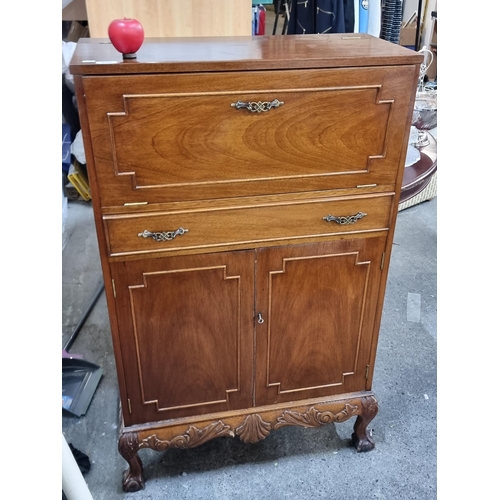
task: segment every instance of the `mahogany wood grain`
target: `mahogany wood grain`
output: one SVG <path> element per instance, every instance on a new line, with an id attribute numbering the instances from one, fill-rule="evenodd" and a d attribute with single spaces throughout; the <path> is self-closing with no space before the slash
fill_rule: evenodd
<path id="1" fill-rule="evenodd" d="M 92 153 L 93 151 L 89 124 L 88 124 L 86 103 L 81 76 L 75 76 L 74 80 L 83 141 L 86 155 L 86 164 L 89 177 L 89 182 L 92 195 L 92 205 L 102 272 L 113 346 L 113 351 L 119 388 L 120 400 L 122 406 L 127 407 L 128 401 L 127 392 L 126 373 L 128 368 L 125 364 L 122 354 L 122 347 L 119 335 L 118 319 L 118 314 L 114 297 L 113 279 L 111 273 L 109 262 L 107 256 L 105 231 L 102 219 L 102 207 L 100 203 L 99 188 L 98 180 L 95 174 L 95 166 Z"/>
<path id="2" fill-rule="evenodd" d="M 301 202 L 246 208 L 220 210 L 160 212 L 153 214 L 139 214 L 104 217 L 109 256 L 119 258 L 128 255 L 173 255 L 190 250 L 201 252 L 220 250 L 230 250 L 239 245 L 255 247 L 267 244 L 277 244 L 294 240 L 305 242 L 312 239 L 326 239 L 336 235 L 343 236 L 355 234 L 366 236 L 370 232 L 388 231 L 390 208 L 393 202 L 393 194 L 388 193 L 381 196 L 367 195 L 341 199 L 319 200 L 312 198 Z M 189 231 L 169 241 L 158 241 L 140 236 L 144 231 L 157 232 L 175 231 L 181 227 Z M 329 215 L 340 217 L 353 216 L 361 212 L 366 215 L 351 224 L 340 224 L 334 221 L 329 222 L 323 219 Z"/>
<path id="3" fill-rule="evenodd" d="M 364 390 L 369 369 L 369 359 L 378 290 L 380 281 L 382 256 L 386 238 L 374 238 L 369 240 L 350 240 L 301 246 L 278 247 L 259 251 L 257 261 L 257 287 L 256 310 L 262 313 L 265 322 L 256 326 L 256 405 L 262 405 Z"/>
<path id="4" fill-rule="evenodd" d="M 128 425 L 252 406 L 253 366 L 254 252 L 249 251 L 140 261 L 112 264 L 116 295 L 116 304 L 123 358 L 127 367 L 127 392 L 131 410 L 124 413 L 124 421 Z"/>
<path id="5" fill-rule="evenodd" d="M 371 392 L 365 391 L 361 393 L 352 393 L 334 397 L 305 400 L 299 402 L 257 407 L 236 412 L 225 412 L 196 417 L 187 418 L 140 426 L 124 427 L 120 428 L 119 452 L 129 465 L 123 476 L 123 490 L 129 493 L 144 488 L 144 479 L 141 460 L 138 452 L 143 449 L 149 449 L 161 452 L 174 448 L 194 448 L 203 444 L 212 439 L 220 437 L 237 437 L 245 443 L 255 443 L 267 437 L 272 432 L 288 426 L 298 426 L 306 428 L 317 428 L 325 425 L 343 422 L 355 416 L 356 418 L 351 444 L 359 453 L 374 449 L 375 444 L 368 431 L 367 427 L 378 411 L 378 403 Z"/>
<path id="6" fill-rule="evenodd" d="M 123 488 L 129 492 L 145 487 L 138 450 L 193 447 L 220 436 L 236 436 L 250 444 L 289 424 L 313 427 L 356 417 L 352 442 L 359 452 L 375 447 L 367 428 L 379 409 L 371 390 L 383 304 L 418 75 L 423 55 L 377 38 L 355 35 L 147 39 L 134 62 L 124 63 L 107 39 L 82 40 L 77 47 L 72 64 L 85 148 L 125 425 L 120 432 L 119 451 L 130 466 L 123 479 Z M 230 106 L 236 102 L 272 102 L 276 98 L 284 104 L 259 114 Z M 174 231 L 180 227 L 190 231 L 162 243 L 137 236 L 144 231 Z M 352 216 L 359 212 L 368 214 L 352 224 L 341 225 L 323 220 L 326 215 Z"/>
<path id="7" fill-rule="evenodd" d="M 105 218 L 124 215 L 134 215 L 160 213 L 195 212 L 209 212 L 215 210 L 240 209 L 276 205 L 289 205 L 314 200 L 318 202 L 323 201 L 340 201 L 353 197 L 359 197 L 386 195 L 394 194 L 394 185 L 379 185 L 372 184 L 368 185 L 361 185 L 351 188 L 315 191 L 308 191 L 296 193 L 287 193 L 272 195 L 214 199 L 208 200 L 188 200 L 175 202 L 126 204 L 121 206 L 101 207 L 100 214 Z"/>
<path id="8" fill-rule="evenodd" d="M 356 67 L 414 64 L 422 64 L 424 55 L 406 48 L 366 34 L 322 34 L 316 35 L 260 36 L 173 38 L 146 38 L 143 45 L 137 53 L 137 60 L 123 60 L 122 56 L 111 44 L 108 38 L 80 39 L 70 64 L 70 70 L 73 75 L 102 75 L 198 72 L 231 71 L 271 69 L 295 69 L 318 68 Z"/>
<path id="9" fill-rule="evenodd" d="M 399 125 L 406 120 L 411 97 L 407 91 L 414 79 L 415 69 L 411 66 L 324 70 L 257 72 L 199 75 L 154 75 L 147 77 L 112 77 L 113 85 L 107 85 L 110 77 L 87 77 L 84 82 L 96 172 L 101 188 L 102 206 L 115 206 L 127 203 L 152 203 L 258 195 L 356 187 L 360 185 L 392 184 L 402 159 L 401 143 L 407 130 Z M 230 106 L 239 100 L 246 102 L 273 101 L 276 98 L 285 104 L 260 114 Z"/>

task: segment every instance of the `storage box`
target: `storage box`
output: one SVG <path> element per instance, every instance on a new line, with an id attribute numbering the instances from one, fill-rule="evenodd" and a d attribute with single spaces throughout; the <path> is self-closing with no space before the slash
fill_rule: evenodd
<path id="1" fill-rule="evenodd" d="M 71 20 L 83 21 L 88 19 L 87 15 L 86 2 L 85 0 L 72 0 L 66 7 L 62 9 L 62 20 L 65 21 L 73 21 Z"/>
<path id="2" fill-rule="evenodd" d="M 433 33 L 432 38 L 430 44 L 430 49 L 433 54 L 433 60 L 426 72 L 427 76 L 430 80 L 435 80 L 437 77 L 437 20 L 435 20 L 433 28 Z"/>
<path id="3" fill-rule="evenodd" d="M 89 31 L 88 26 L 85 26 L 81 23 L 77 21 L 72 21 L 69 29 L 68 34 L 65 39 L 66 42 L 78 42 L 80 38 L 89 37 Z"/>
<path id="4" fill-rule="evenodd" d="M 426 72 L 426 74 L 429 80 L 433 81 L 436 79 L 437 75 L 437 48 L 430 47 L 432 48 L 430 49 L 433 54 L 433 60 Z"/>
<path id="5" fill-rule="evenodd" d="M 400 45 L 407 47 L 415 51 L 416 30 L 416 26 L 411 26 L 409 27 L 401 28 L 400 33 Z"/>

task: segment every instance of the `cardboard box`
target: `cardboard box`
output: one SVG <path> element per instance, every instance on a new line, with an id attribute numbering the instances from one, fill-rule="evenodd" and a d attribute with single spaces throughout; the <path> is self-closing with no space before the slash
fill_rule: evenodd
<path id="1" fill-rule="evenodd" d="M 65 39 L 66 42 L 77 42 L 81 38 L 89 37 L 89 31 L 88 27 L 77 21 L 72 21 L 69 29 L 68 34 Z"/>
<path id="2" fill-rule="evenodd" d="M 432 48 L 430 49 L 433 54 L 433 60 L 426 72 L 426 75 L 430 81 L 435 81 L 435 80 L 437 76 L 437 48 L 430 47 Z"/>
<path id="3" fill-rule="evenodd" d="M 409 26 L 411 27 L 401 28 L 400 33 L 400 45 L 410 48 L 415 50 L 416 30 L 416 26 Z"/>
<path id="4" fill-rule="evenodd" d="M 437 77 L 437 19 L 434 23 L 433 32 L 432 38 L 430 44 L 430 49 L 433 54 L 433 60 L 426 73 L 428 79 L 434 81 Z"/>
<path id="5" fill-rule="evenodd" d="M 88 20 L 87 13 L 86 4 L 85 0 L 72 0 L 66 7 L 62 9 L 62 21 L 70 21 L 74 20 L 81 21 Z"/>

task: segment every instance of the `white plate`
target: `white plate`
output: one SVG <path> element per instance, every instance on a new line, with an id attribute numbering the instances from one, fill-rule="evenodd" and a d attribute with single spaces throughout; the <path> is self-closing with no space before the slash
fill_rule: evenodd
<path id="1" fill-rule="evenodd" d="M 418 149 L 411 145 L 409 145 L 407 151 L 406 159 L 405 163 L 405 167 L 408 167 L 413 165 L 419 161 L 421 157 L 420 153 Z"/>

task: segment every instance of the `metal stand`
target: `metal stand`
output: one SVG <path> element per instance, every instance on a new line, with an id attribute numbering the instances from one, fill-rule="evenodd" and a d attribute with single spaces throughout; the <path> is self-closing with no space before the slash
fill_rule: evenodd
<path id="1" fill-rule="evenodd" d="M 289 5 L 287 0 L 278 0 L 275 3 L 275 19 L 273 29 L 273 35 L 277 34 L 276 33 L 278 22 L 282 7 L 284 6 L 285 10 L 284 21 L 282 31 L 282 35 L 286 34 L 288 25 L 289 18 L 290 16 Z"/>
<path id="2" fill-rule="evenodd" d="M 104 290 L 104 285 L 105 284 L 101 283 L 98 290 L 95 295 L 87 309 L 72 334 L 63 348 L 63 350 L 67 352 L 70 348 L 76 339 L 78 335 L 86 320 L 90 314 L 97 301 Z"/>
<path id="3" fill-rule="evenodd" d="M 82 416 L 86 413 L 101 378 L 103 374 L 103 370 L 99 366 L 84 360 L 79 356 L 72 357 L 68 351 L 77 337 L 86 320 L 104 289 L 104 284 L 101 283 L 91 302 L 63 349 L 62 366 L 62 406 L 63 410 L 78 417 Z"/>

